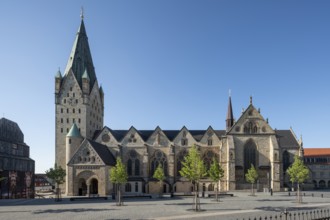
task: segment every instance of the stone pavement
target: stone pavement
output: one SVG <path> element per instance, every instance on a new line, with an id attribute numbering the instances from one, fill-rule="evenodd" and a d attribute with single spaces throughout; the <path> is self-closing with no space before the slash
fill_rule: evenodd
<path id="1" fill-rule="evenodd" d="M 247 219 L 250 217 L 262 217 L 278 214 L 286 208 L 289 212 L 300 211 L 306 211 L 318 209 L 330 209 L 330 192 L 324 192 L 324 199 L 320 197 L 321 192 L 314 192 L 314 197 L 308 196 L 303 198 L 303 204 L 296 204 L 294 196 L 288 196 L 288 193 L 276 193 L 272 196 L 264 193 L 257 193 L 256 196 L 249 196 L 249 192 L 234 192 L 234 197 L 223 197 L 220 202 L 214 201 L 214 198 L 200 198 L 202 211 L 197 213 L 190 210 L 192 207 L 192 197 L 181 197 L 157 199 L 126 199 L 123 206 L 116 206 L 115 202 L 111 200 L 70 201 L 67 197 L 60 202 L 56 202 L 52 199 L 36 199 L 4 200 L 0 200 L 0 220 L 27 219 L 44 219 L 48 220 L 59 219 L 79 220 L 100 219 L 104 220 L 127 219 L 190 219 L 216 219 L 237 220 Z M 306 192 L 307 195 L 311 195 L 311 192 Z"/>

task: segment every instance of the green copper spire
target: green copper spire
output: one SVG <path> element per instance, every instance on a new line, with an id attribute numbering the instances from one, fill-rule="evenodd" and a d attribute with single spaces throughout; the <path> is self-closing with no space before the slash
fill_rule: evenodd
<path id="1" fill-rule="evenodd" d="M 75 76 L 81 88 L 82 88 L 82 77 L 85 71 L 87 71 L 90 79 L 90 87 L 92 88 L 96 80 L 97 80 L 95 72 L 91 54 L 89 46 L 88 39 L 85 28 L 84 21 L 85 20 L 81 19 L 81 23 L 76 36 L 70 55 L 65 71 L 65 75 L 69 74 L 68 73 L 71 68 Z"/>
<path id="2" fill-rule="evenodd" d="M 67 133 L 67 137 L 81 137 L 80 131 L 79 130 L 75 123 L 74 123 L 71 128 L 68 134 Z"/>

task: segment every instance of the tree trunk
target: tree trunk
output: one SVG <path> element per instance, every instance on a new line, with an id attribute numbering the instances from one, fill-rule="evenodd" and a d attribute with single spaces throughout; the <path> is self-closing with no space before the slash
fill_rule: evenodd
<path id="1" fill-rule="evenodd" d="M 251 193 L 253 197 L 254 195 L 254 184 L 252 182 L 252 190 L 251 188 L 252 191 Z"/>
<path id="2" fill-rule="evenodd" d="M 298 201 L 296 202 L 301 203 L 302 201 L 302 199 L 300 193 L 300 185 L 301 184 L 297 183 L 297 199 Z"/>
<path id="3" fill-rule="evenodd" d="M 218 196 L 219 188 L 219 184 L 217 181 L 216 190 L 216 201 L 219 202 L 220 201 Z"/>
<path id="4" fill-rule="evenodd" d="M 194 207 L 195 211 L 198 211 L 198 203 L 197 198 L 198 200 L 198 196 L 197 192 L 198 194 L 197 189 L 197 185 L 196 182 L 194 187 L 195 189 L 195 209 Z"/>
<path id="5" fill-rule="evenodd" d="M 159 197 L 161 197 L 163 190 L 163 183 L 164 182 L 160 181 L 160 188 Z"/>

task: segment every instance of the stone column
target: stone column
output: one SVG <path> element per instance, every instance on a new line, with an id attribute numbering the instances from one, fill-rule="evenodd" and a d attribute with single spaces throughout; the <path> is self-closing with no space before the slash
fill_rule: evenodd
<path id="1" fill-rule="evenodd" d="M 87 187 L 87 195 L 89 198 L 90 194 L 90 183 L 86 183 Z"/>

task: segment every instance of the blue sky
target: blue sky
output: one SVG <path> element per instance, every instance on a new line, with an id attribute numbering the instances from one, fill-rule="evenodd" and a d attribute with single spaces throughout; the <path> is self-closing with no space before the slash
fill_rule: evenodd
<path id="1" fill-rule="evenodd" d="M 35 1 L 2 0 L 0 4 L 0 71 L 1 81 L 0 92 L 1 96 L 0 115 L 17 122 L 25 135 L 25 141 L 30 147 L 31 156 L 36 162 L 36 173 L 43 172 L 54 164 L 55 134 L 54 76 L 58 69 L 64 70 L 80 23 L 80 7 L 84 6 L 86 27 L 95 68 L 99 83 L 103 86 L 105 94 L 105 125 L 114 129 L 129 129 L 132 125 L 138 129 L 153 129 L 158 125 L 163 129 L 181 129 L 184 125 L 189 129 L 206 129 L 210 125 L 215 129 L 224 129 L 228 98 L 228 91 L 231 90 L 235 118 L 238 119 L 243 108 L 248 107 L 250 94 L 253 96 L 253 102 L 274 129 L 289 129 L 291 125 L 297 136 L 303 135 L 304 147 L 329 147 L 328 141 L 330 118 L 329 87 L 330 57 L 330 1 L 277 0 L 271 1 L 244 0 L 240 1 L 231 0 L 213 1 L 206 0 L 130 1 Z"/>

